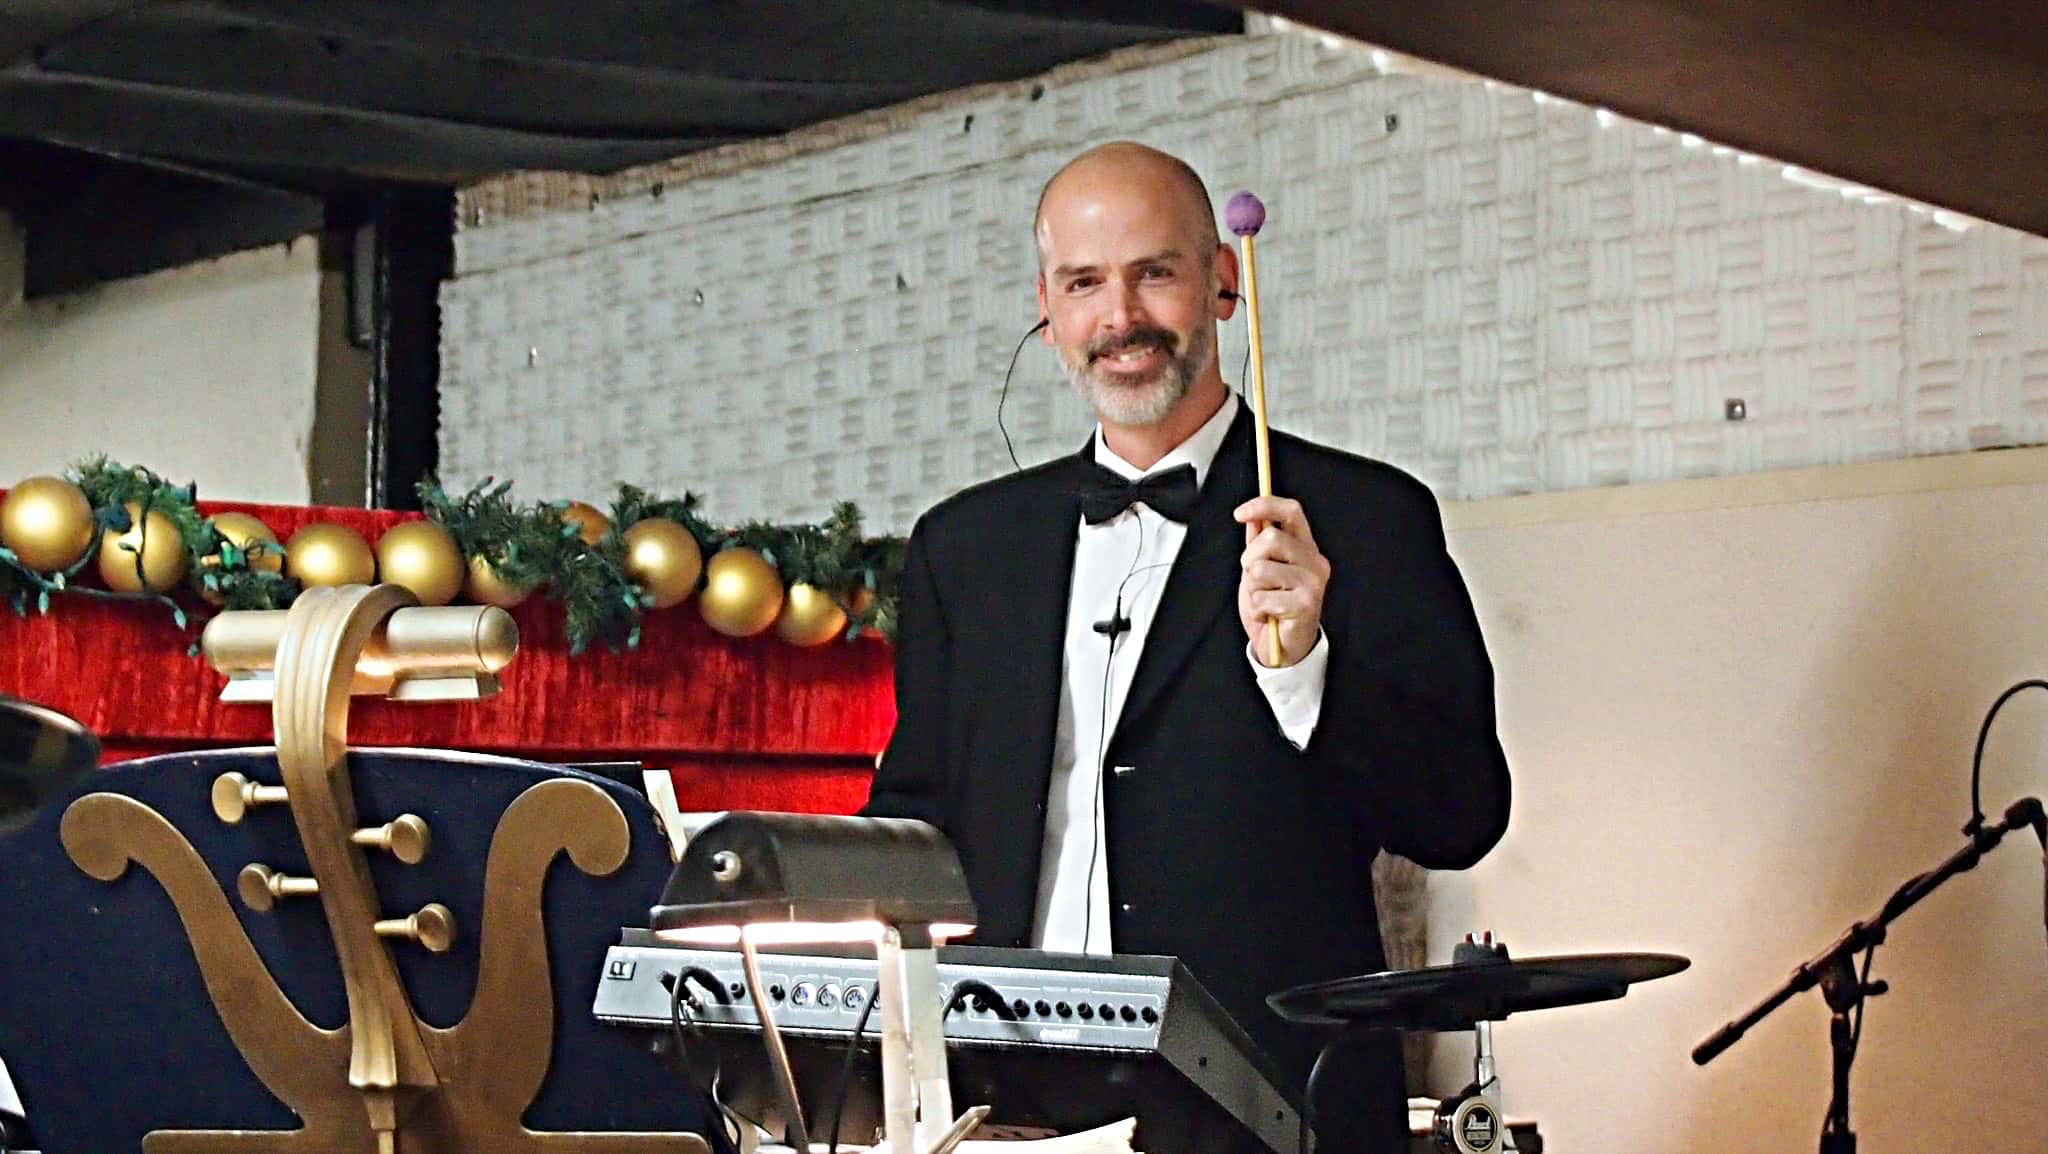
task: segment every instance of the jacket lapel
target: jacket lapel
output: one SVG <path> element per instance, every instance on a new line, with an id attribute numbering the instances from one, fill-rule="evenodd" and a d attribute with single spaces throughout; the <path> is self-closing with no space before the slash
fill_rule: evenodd
<path id="1" fill-rule="evenodd" d="M 999 601 L 1011 616 L 1001 631 L 1015 642 L 994 658 L 1008 667 L 1008 676 L 996 679 L 1011 686 L 1010 700 L 991 704 L 1013 719 L 1004 727 L 1015 735 L 1000 774 L 1013 806 L 1008 812 L 1039 817 L 1030 827 L 1029 855 L 1034 864 L 1043 839 L 1043 813 L 1037 807 L 1048 795 L 1063 677 L 1064 643 L 1074 557 L 1077 546 L 1082 484 L 1092 452 L 1092 439 L 1082 452 L 1044 471 L 1010 508 L 1019 557 L 992 568 L 1003 589 Z"/>
<path id="2" fill-rule="evenodd" d="M 1177 677 L 1219 613 L 1234 607 L 1241 571 L 1239 560 L 1244 548 L 1244 529 L 1232 517 L 1233 509 L 1256 493 L 1249 408 L 1241 405 L 1208 473 L 1196 507 L 1188 522 L 1188 533 L 1171 569 L 1117 724 L 1117 736 L 1144 716 Z"/>

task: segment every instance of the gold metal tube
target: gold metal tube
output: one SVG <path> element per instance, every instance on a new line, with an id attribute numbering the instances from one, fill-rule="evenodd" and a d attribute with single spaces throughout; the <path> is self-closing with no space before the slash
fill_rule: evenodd
<path id="1" fill-rule="evenodd" d="M 379 626 L 358 663 L 358 672 L 372 676 L 491 674 L 505 667 L 518 652 L 518 626 L 505 610 L 491 606 L 417 606 L 397 609 Z M 201 648 L 213 669 L 224 674 L 264 672 L 274 669 L 277 648 L 284 634 L 289 611 L 245 610 L 223 612 L 209 621 L 201 637 Z"/>

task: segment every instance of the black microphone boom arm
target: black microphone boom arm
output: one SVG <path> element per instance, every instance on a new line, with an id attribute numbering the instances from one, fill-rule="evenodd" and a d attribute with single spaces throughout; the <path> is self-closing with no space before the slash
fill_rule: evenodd
<path id="1" fill-rule="evenodd" d="M 1733 1045 L 1751 1028 L 1792 997 L 1816 986 L 1857 953 L 1883 943 L 1888 925 L 1953 876 L 1972 869 L 1983 855 L 1996 847 L 2007 834 L 2023 828 L 2041 829 L 2045 817 L 2041 801 L 2024 797 L 2007 808 L 2003 820 L 1980 829 L 1970 836 L 1969 843 L 1933 870 L 1909 879 L 1891 896 L 1873 919 L 1853 924 L 1836 942 L 1796 969 L 1784 985 L 1745 1014 L 1720 1028 L 1691 1051 L 1695 1064 L 1705 1065 Z"/>

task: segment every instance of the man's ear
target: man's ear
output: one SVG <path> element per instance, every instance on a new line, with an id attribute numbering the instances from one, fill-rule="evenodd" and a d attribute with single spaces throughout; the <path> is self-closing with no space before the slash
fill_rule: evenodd
<path id="1" fill-rule="evenodd" d="M 1050 328 L 1045 281 L 1042 272 L 1036 279 L 1035 285 L 1039 316 L 1037 331 L 1046 345 L 1050 346 L 1054 343 Z"/>
<path id="2" fill-rule="evenodd" d="M 1240 269 L 1236 251 L 1227 245 L 1219 243 L 1214 262 L 1214 276 L 1217 287 L 1217 299 L 1212 302 L 1215 317 L 1219 320 L 1229 320 L 1235 313 L 1240 298 Z"/>

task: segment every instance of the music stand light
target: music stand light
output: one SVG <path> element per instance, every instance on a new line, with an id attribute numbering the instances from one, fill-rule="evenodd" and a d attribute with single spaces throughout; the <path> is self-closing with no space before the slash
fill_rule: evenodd
<path id="1" fill-rule="evenodd" d="M 878 959 L 877 1009 L 881 1017 L 884 1133 L 891 1154 L 926 1154 L 951 1148 L 985 1111 L 955 1119 L 947 1074 L 935 946 L 972 931 L 977 915 L 955 852 L 937 828 L 912 820 L 733 811 L 709 823 L 691 839 L 650 917 L 655 937 L 678 943 L 740 947 L 749 993 L 760 1021 L 794 1148 L 810 1149 L 790 1065 L 763 988 L 756 946 L 874 942 Z"/>

